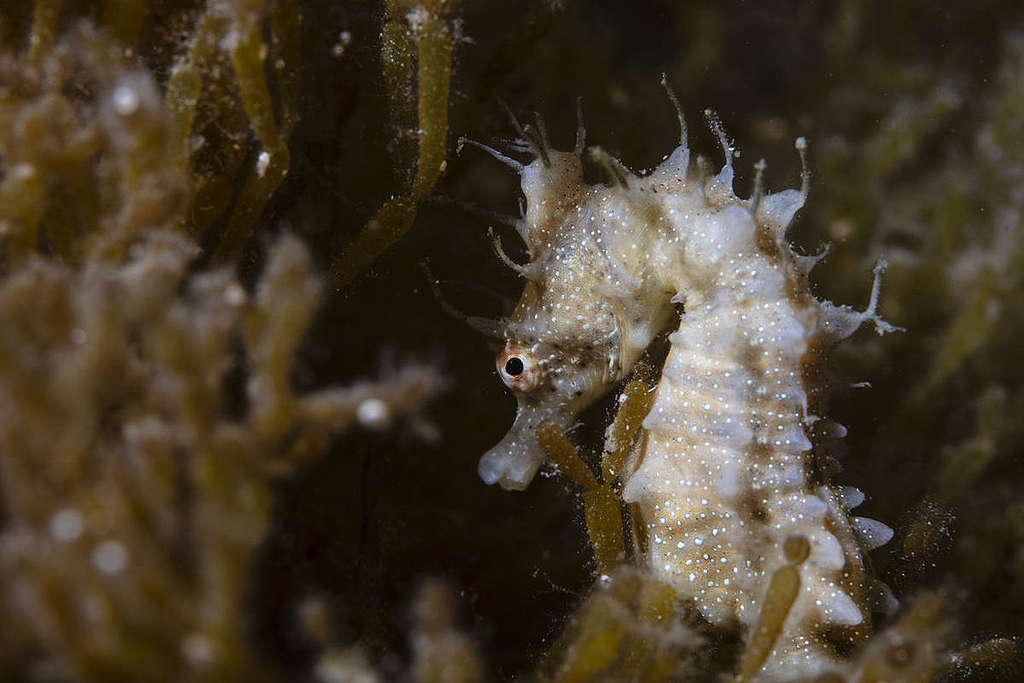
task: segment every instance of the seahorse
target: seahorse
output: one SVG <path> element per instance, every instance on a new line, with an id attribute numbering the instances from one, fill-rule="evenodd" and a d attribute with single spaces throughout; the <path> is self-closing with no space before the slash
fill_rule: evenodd
<path id="1" fill-rule="evenodd" d="M 879 334 L 895 330 L 876 313 L 883 262 L 876 267 L 869 306 L 862 312 L 813 297 L 807 275 L 821 257 L 797 255 L 785 233 L 807 198 L 809 185 L 804 138 L 795 141 L 803 167 L 801 188 L 765 194 L 762 161 L 757 164 L 753 195 L 740 199 L 733 190 L 735 151 L 715 114 L 704 112 L 726 158 L 714 175 L 703 162 L 691 166 L 685 119 L 676 97 L 663 81 L 680 120 L 679 144 L 651 173 L 636 174 L 598 147 L 586 152 L 607 171 L 611 184 L 589 185 L 582 178 L 585 132 L 581 119 L 573 152 L 552 149 L 542 123 L 524 128 L 512 117 L 519 137 L 514 149 L 534 157 L 526 164 L 479 143 L 474 143 L 519 172 L 526 211 L 512 222 L 525 243 L 530 261 L 517 265 L 495 243 L 499 254 L 526 282 L 515 310 L 497 326 L 505 345 L 496 360 L 498 373 L 517 398 L 518 410 L 509 433 L 480 459 L 479 476 L 506 489 L 525 489 L 545 459 L 534 432 L 546 420 L 568 431 L 579 412 L 621 381 L 659 333 L 678 320 L 651 407 L 623 480 L 622 498 L 640 515 L 640 548 L 652 573 L 669 583 L 715 627 L 755 631 L 772 577 L 783 567 L 797 567 L 800 588 L 759 676 L 767 680 L 814 676 L 836 661 L 825 632 L 846 627 L 866 628 L 873 600 L 883 592 L 864 571 L 864 552 L 887 542 L 893 531 L 879 522 L 848 515 L 864 498 L 858 490 L 830 486 L 817 463 L 813 444 L 828 423 L 820 417 L 825 386 L 823 364 L 829 347 L 871 321 Z"/>

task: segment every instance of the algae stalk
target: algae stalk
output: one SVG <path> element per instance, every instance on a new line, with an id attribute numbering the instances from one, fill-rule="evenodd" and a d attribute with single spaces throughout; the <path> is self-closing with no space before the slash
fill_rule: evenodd
<path id="1" fill-rule="evenodd" d="M 408 45 L 415 44 L 417 52 L 418 74 L 417 79 L 418 157 L 414 159 L 395 158 L 397 167 L 416 167 L 415 181 L 409 190 L 385 203 L 363 229 L 332 263 L 332 276 L 334 287 L 340 290 L 410 229 L 415 218 L 419 202 L 431 192 L 444 167 L 446 153 L 448 100 L 454 35 L 445 18 L 443 1 L 420 7 L 421 15 L 415 15 L 416 27 L 405 24 L 412 19 L 396 12 L 395 2 L 390 5 L 390 17 L 382 35 L 382 52 L 385 58 L 385 80 L 389 90 L 389 105 L 398 124 L 405 120 L 402 90 L 410 81 L 410 76 L 401 74 L 401 68 L 412 68 Z M 395 152 L 402 153 L 405 147 L 400 146 Z M 391 56 L 401 61 L 388 61 Z"/>

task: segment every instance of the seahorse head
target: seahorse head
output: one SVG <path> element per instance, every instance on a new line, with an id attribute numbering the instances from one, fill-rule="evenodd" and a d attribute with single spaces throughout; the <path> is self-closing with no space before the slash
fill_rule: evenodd
<path id="1" fill-rule="evenodd" d="M 481 458 L 478 471 L 485 483 L 498 483 L 505 489 L 524 489 L 546 458 L 534 434 L 541 421 L 550 421 L 564 430 L 570 429 L 577 414 L 621 379 L 624 371 L 621 355 L 622 330 L 613 303 L 584 283 L 593 277 L 578 259 L 566 254 L 568 262 L 558 261 L 559 275 L 553 279 L 528 282 L 516 310 L 504 323 L 505 344 L 496 358 L 497 373 L 518 400 L 516 419 L 507 435 Z M 539 270 L 549 270 L 552 264 L 535 263 Z"/>
<path id="2" fill-rule="evenodd" d="M 507 489 L 525 489 L 546 457 L 534 434 L 540 422 L 549 421 L 568 431 L 579 413 L 622 379 L 672 312 L 669 293 L 643 271 L 655 234 L 645 213 L 632 210 L 636 199 L 619 186 L 585 185 L 582 169 L 583 136 L 581 127 L 574 152 L 552 150 L 542 134 L 530 135 L 519 124 L 523 147 L 531 150 L 536 159 L 525 165 L 485 147 L 492 154 L 518 170 L 527 207 L 521 219 L 512 221 L 525 243 L 531 260 L 523 266 L 515 264 L 499 250 L 499 255 L 525 279 L 525 288 L 514 313 L 499 324 L 504 345 L 496 360 L 498 374 L 518 400 L 516 419 L 507 435 L 481 458 L 478 471 L 485 483 L 497 483 Z"/>

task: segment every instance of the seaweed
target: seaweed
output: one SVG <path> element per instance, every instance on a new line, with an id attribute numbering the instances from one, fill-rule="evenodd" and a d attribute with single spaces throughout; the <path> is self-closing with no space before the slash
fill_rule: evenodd
<path id="1" fill-rule="evenodd" d="M 457 37 L 446 16 L 452 3 L 441 0 L 419 3 L 402 0 L 391 0 L 388 4 L 388 18 L 382 33 L 381 50 L 392 124 L 396 128 L 398 141 L 393 150 L 395 167 L 403 170 L 409 187 L 383 204 L 362 230 L 332 263 L 333 282 L 341 290 L 370 263 L 411 228 L 420 202 L 431 193 L 445 166 L 451 61 L 454 44 Z M 412 116 L 413 82 L 416 86 L 416 120 Z M 412 145 L 407 141 L 411 135 L 418 139 L 418 144 Z M 412 78 L 414 67 L 417 78 Z"/>
<path id="2" fill-rule="evenodd" d="M 249 176 L 231 204 L 212 259 L 232 264 L 288 168 L 287 140 L 295 120 L 295 89 L 283 84 L 273 102 L 263 73 L 268 51 L 261 33 L 266 18 L 281 74 L 292 77 L 283 60 L 295 58 L 298 14 L 294 3 L 275 3 L 273 8 L 213 5 L 201 15 L 187 59 L 173 69 L 165 94 L 150 74 L 127 61 L 118 36 L 138 36 L 140 3 L 104 4 L 110 34 L 82 22 L 57 37 L 60 3 L 37 3 L 27 53 L 0 56 L 3 179 L 0 194 L 6 269 L 0 288 L 0 395 L 5 408 L 0 430 L 0 499 L 3 503 L 2 602 L 12 638 L 4 644 L 4 656 L 51 680 L 275 680 L 279 675 L 250 647 L 245 603 L 251 562 L 269 524 L 273 483 L 324 451 L 330 434 L 359 425 L 379 429 L 412 414 L 445 383 L 430 365 L 406 365 L 377 380 L 298 394 L 292 388 L 296 351 L 322 296 L 307 247 L 292 236 L 278 238 L 251 295 L 229 267 L 198 268 L 198 238 L 210 229 L 209 217 L 188 210 L 189 204 L 211 200 L 206 176 L 196 167 L 193 136 L 207 93 L 224 98 L 230 90 L 210 66 L 229 52 L 237 83 L 237 97 L 259 146 L 255 165 L 236 155 L 233 169 Z"/>

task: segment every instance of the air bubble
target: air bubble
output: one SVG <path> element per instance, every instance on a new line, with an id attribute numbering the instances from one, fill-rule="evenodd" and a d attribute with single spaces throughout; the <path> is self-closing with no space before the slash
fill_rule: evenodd
<path id="1" fill-rule="evenodd" d="M 132 87 L 123 84 L 116 87 L 112 95 L 112 100 L 115 111 L 122 116 L 129 116 L 138 111 L 140 104 L 139 94 Z"/>
<path id="2" fill-rule="evenodd" d="M 363 400 L 358 406 L 356 412 L 357 419 L 364 427 L 372 429 L 383 429 L 389 424 L 391 415 L 390 409 L 386 403 L 378 398 L 373 397 Z"/>
<path id="3" fill-rule="evenodd" d="M 100 571 L 105 574 L 114 575 L 121 573 L 127 565 L 128 559 L 128 552 L 122 543 L 114 540 L 108 540 L 102 542 L 96 546 L 92 553 L 91 558 L 93 565 Z"/>
<path id="4" fill-rule="evenodd" d="M 84 530 L 84 521 L 80 512 L 74 508 L 63 508 L 54 514 L 51 518 L 49 527 L 51 536 L 56 540 L 62 542 L 70 542 L 79 538 Z"/>

